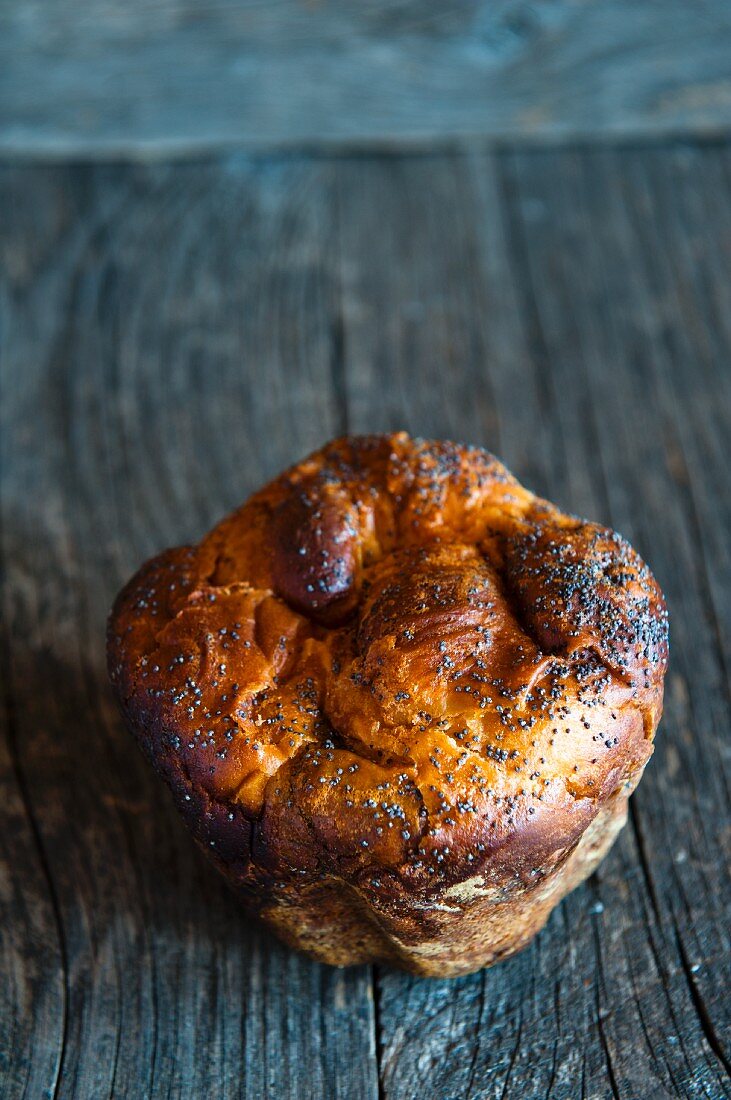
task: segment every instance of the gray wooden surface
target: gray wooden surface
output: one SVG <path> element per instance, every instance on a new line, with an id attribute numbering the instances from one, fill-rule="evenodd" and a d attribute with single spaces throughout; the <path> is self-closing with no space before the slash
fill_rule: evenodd
<path id="1" fill-rule="evenodd" d="M 279 147 L 310 143 L 404 145 L 482 136 L 546 140 L 728 131 L 731 124 L 731 6 L 727 0 L 446 0 L 269 0 L 174 0 L 111 2 L 107 0 L 6 0 L 0 7 L 0 151 L 36 156 L 162 156 L 236 146 Z"/>
<path id="2" fill-rule="evenodd" d="M 731 147 L 721 146 L 489 153 L 473 146 L 463 155 L 328 158 L 234 156 L 178 166 L 6 166 L 0 170 L 0 503 L 3 568 L 0 775 L 0 1090 L 2 1098 L 201 1097 L 469 1100 L 731 1097 L 731 892 L 729 888 L 731 593 Z M 103 652 L 104 615 L 117 588 L 144 557 L 171 543 L 193 539 L 270 475 L 337 432 L 397 428 L 487 444 L 530 486 L 566 507 L 619 527 L 648 558 L 667 594 L 671 611 L 672 658 L 657 751 L 633 803 L 632 819 L 599 874 L 565 901 L 533 944 L 514 960 L 456 982 L 419 980 L 386 970 L 333 971 L 292 954 L 250 923 L 193 845 L 117 717 L 106 683 Z"/>

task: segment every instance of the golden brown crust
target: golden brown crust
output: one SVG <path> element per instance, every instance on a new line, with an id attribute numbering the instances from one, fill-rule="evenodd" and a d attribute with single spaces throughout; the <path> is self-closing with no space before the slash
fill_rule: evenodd
<path id="1" fill-rule="evenodd" d="M 216 527 L 198 547 L 167 551 L 143 567 L 118 597 L 109 622 L 109 673 L 130 727 L 170 787 L 196 837 L 250 906 L 287 940 L 334 964 L 384 957 L 423 974 L 466 972 L 519 949 L 542 924 L 556 901 L 594 868 L 623 819 L 627 799 L 652 751 L 667 657 L 667 617 L 661 592 L 646 566 L 619 535 L 562 513 L 522 488 L 496 459 L 480 449 L 414 440 L 403 434 L 338 440 L 283 474 Z"/>

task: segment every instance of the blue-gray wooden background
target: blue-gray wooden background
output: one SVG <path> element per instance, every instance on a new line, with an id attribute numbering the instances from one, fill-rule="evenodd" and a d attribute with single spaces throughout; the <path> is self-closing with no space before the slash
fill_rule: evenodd
<path id="1" fill-rule="evenodd" d="M 393 0 L 158 0 L 0 0 L 0 1097 L 286 1100 L 650 1100 L 731 1097 L 731 679 L 731 3 L 727 0 Z M 672 644 L 665 716 L 627 827 L 599 872 L 560 906 L 539 936 L 518 958 L 456 982 L 420 980 L 374 966 L 336 972 L 289 952 L 248 920 L 192 844 L 119 720 L 105 680 L 103 632 L 112 596 L 144 556 L 194 538 L 265 480 L 336 433 L 396 429 L 481 443 L 499 454 L 527 485 L 568 509 L 620 528 L 650 562 L 669 598 Z"/>

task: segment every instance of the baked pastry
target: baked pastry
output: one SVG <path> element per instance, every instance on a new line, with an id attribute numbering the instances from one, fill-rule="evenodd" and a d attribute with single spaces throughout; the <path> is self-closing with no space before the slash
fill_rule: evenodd
<path id="1" fill-rule="evenodd" d="M 421 975 L 448 976 L 473 971 L 520 950 L 542 926 L 558 901 L 597 867 L 626 819 L 627 801 L 650 756 L 661 709 L 667 654 L 667 614 L 661 592 L 647 566 L 617 533 L 568 515 L 523 488 L 491 454 L 474 447 L 412 439 L 403 433 L 337 440 L 278 477 L 194 546 L 168 550 L 142 567 L 116 600 L 107 631 L 109 673 L 128 725 L 171 791 L 195 837 L 247 905 L 288 943 L 336 966 L 383 959 Z"/>

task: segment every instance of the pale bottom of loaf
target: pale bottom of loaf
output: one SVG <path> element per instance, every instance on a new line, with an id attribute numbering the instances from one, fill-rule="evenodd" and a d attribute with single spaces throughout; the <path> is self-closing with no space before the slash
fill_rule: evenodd
<path id="1" fill-rule="evenodd" d="M 628 796 L 626 789 L 600 811 L 574 848 L 535 884 L 512 889 L 489 887 L 478 877 L 450 889 L 438 904 L 424 904 L 400 930 L 398 915 L 385 918 L 372 912 L 356 891 L 345 882 L 334 879 L 303 891 L 299 897 L 288 896 L 265 907 L 261 918 L 288 944 L 329 965 L 343 966 L 375 961 L 387 962 L 421 976 L 445 978 L 477 971 L 521 950 L 543 926 L 555 905 L 594 871 L 611 847 L 626 820 Z M 430 932 L 422 941 L 412 932 L 421 915 Z"/>

